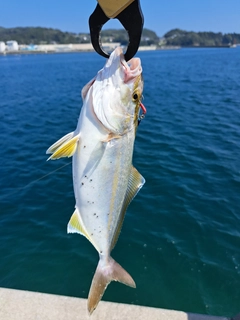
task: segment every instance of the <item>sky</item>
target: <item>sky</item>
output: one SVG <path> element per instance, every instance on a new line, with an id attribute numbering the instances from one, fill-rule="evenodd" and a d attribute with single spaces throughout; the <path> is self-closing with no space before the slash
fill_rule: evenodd
<path id="1" fill-rule="evenodd" d="M 144 27 L 154 31 L 161 37 L 167 32 L 175 28 L 179 28 L 188 31 L 207 31 L 227 33 L 240 33 L 240 0 L 140 0 L 141 5 L 145 20 Z M 25 27 L 30 26 L 34 27 L 38 26 L 42 27 L 55 28 L 64 31 L 79 33 L 84 32 L 89 32 L 88 19 L 97 4 L 96 0 L 0 0 L 0 26 L 7 28 L 14 27 Z M 119 20 L 112 19 L 105 25 L 104 29 L 113 28 L 119 29 L 121 26 Z"/>

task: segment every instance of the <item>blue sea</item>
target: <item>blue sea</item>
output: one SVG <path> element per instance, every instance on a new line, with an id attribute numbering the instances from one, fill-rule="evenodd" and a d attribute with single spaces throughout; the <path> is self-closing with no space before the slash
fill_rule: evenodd
<path id="1" fill-rule="evenodd" d="M 144 103 L 148 113 L 138 128 L 133 161 L 134 165 L 146 179 L 146 183 L 128 209 L 121 234 L 112 255 L 134 278 L 138 288 L 133 289 L 115 282 L 109 285 L 103 300 L 214 315 L 233 316 L 240 312 L 240 47 L 233 49 L 188 49 L 139 52 L 143 67 L 144 85 Z M 66 158 L 46 163 L 46 149 L 59 138 L 75 129 L 82 104 L 80 92 L 82 87 L 103 67 L 105 60 L 95 53 L 64 53 L 66 54 L 18 55 L 0 56 L 0 139 L 1 143 L 0 178 L 0 287 L 12 288 L 86 298 L 98 260 L 98 254 L 94 248 L 85 238 L 75 234 L 67 234 L 66 227 L 75 205 L 71 173 L 71 159 Z"/>

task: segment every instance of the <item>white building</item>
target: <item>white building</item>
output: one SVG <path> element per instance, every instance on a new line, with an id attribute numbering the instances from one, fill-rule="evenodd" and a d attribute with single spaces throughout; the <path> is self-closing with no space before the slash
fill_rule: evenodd
<path id="1" fill-rule="evenodd" d="M 4 42 L 0 42 L 0 53 L 1 53 L 5 52 L 6 48 L 6 46 Z"/>
<path id="2" fill-rule="evenodd" d="M 12 41 L 8 41 L 6 42 L 7 46 L 7 50 L 10 51 L 18 51 L 19 49 L 19 47 L 17 41 L 11 40 Z"/>

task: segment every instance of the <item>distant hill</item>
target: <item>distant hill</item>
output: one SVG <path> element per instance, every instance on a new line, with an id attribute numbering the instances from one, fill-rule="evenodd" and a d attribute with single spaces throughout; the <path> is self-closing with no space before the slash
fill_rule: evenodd
<path id="1" fill-rule="evenodd" d="M 26 27 L 6 28 L 0 27 L 0 41 L 16 40 L 20 44 L 48 44 L 53 43 L 62 44 L 73 43 L 71 44 L 80 43 L 90 43 L 90 37 L 88 33 L 76 33 L 64 32 L 57 29 L 37 27 Z M 128 37 L 127 33 L 124 29 L 116 30 L 111 29 L 109 30 L 103 30 L 101 33 L 102 42 L 106 42 L 110 41 L 115 42 L 119 42 L 123 45 L 128 44 Z M 147 29 L 143 29 L 141 45 L 145 45 L 158 44 L 159 39 L 155 32 Z"/>
<path id="2" fill-rule="evenodd" d="M 240 34 L 233 33 L 223 34 L 219 32 L 220 33 L 206 32 L 196 32 L 186 31 L 179 29 L 173 29 L 165 34 L 164 36 L 166 45 L 181 46 L 217 46 L 225 46 L 240 43 Z"/>
<path id="3" fill-rule="evenodd" d="M 181 46 L 185 47 L 190 46 L 222 46 L 236 44 L 240 44 L 240 34 L 234 33 L 230 33 L 226 34 L 209 32 L 196 32 L 186 31 L 179 29 L 174 29 L 166 33 L 163 38 L 159 38 L 154 31 L 144 28 L 143 31 L 140 45 L 154 45 Z M 38 27 L 26 27 L 6 28 L 0 27 L 0 41 L 16 40 L 20 44 L 52 44 L 50 43 L 63 44 L 90 43 L 90 37 L 89 33 L 78 33 L 64 32 L 57 29 Z M 128 33 L 123 29 L 110 29 L 101 31 L 101 36 L 102 42 L 119 42 L 123 45 L 128 44 Z"/>
<path id="4" fill-rule="evenodd" d="M 106 30 L 101 31 L 101 38 L 103 42 L 109 42 L 110 39 L 114 42 L 119 42 L 123 45 L 125 45 L 128 43 L 129 39 L 127 32 L 123 29 L 115 30 L 117 29 L 110 29 Z M 155 32 L 148 29 L 144 28 L 142 34 L 141 41 L 140 45 L 158 45 L 159 41 L 159 38 Z"/>
<path id="5" fill-rule="evenodd" d="M 83 33 L 82 36 L 72 33 L 67 32 L 63 32 L 57 29 L 37 27 L 27 27 L 5 28 L 0 28 L 0 41 L 16 40 L 20 44 L 28 44 L 59 43 L 63 44 L 70 43 L 80 43 L 89 42 L 89 37 L 85 38 Z"/>

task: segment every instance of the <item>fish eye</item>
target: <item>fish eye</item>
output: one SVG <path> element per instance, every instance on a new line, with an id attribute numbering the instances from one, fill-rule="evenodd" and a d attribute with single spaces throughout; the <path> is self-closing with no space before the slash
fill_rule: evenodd
<path id="1" fill-rule="evenodd" d="M 138 94 L 136 93 L 134 93 L 132 97 L 133 99 L 133 101 L 137 101 L 138 99 Z"/>

